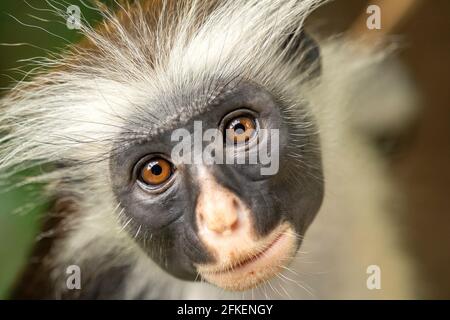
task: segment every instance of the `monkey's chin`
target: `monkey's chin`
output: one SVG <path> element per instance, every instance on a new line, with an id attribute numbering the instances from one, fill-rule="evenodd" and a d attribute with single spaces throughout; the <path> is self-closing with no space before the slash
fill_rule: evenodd
<path id="1" fill-rule="evenodd" d="M 294 231 L 289 227 L 281 230 L 277 230 L 264 247 L 264 250 L 260 250 L 246 256 L 252 256 L 252 257 L 232 266 L 218 268 L 202 266 L 197 267 L 199 274 L 208 282 L 229 291 L 245 291 L 256 287 L 263 282 L 273 277 L 282 271 L 284 267 L 290 263 L 297 249 L 297 238 Z"/>

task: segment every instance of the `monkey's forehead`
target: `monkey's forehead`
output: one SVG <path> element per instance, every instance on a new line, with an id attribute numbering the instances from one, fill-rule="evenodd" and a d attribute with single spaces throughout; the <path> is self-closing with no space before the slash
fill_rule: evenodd
<path id="1" fill-rule="evenodd" d="M 273 106 L 277 98 L 266 90 L 261 86 L 251 81 L 240 79 L 235 79 L 232 81 L 226 81 L 222 79 L 218 79 L 211 83 L 207 83 L 203 86 L 192 88 L 185 88 L 179 91 L 164 92 L 154 99 L 150 100 L 147 105 L 130 113 L 121 135 L 126 138 L 130 132 L 139 133 L 134 135 L 134 142 L 137 143 L 148 141 L 158 136 L 170 133 L 174 130 L 185 126 L 189 123 L 195 120 L 201 120 L 202 115 L 225 112 L 238 108 L 260 109 L 263 105 L 265 108 Z"/>

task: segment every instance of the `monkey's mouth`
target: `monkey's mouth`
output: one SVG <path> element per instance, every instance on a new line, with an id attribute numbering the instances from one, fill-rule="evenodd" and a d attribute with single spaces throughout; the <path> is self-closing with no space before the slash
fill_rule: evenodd
<path id="1" fill-rule="evenodd" d="M 198 270 L 201 276 L 209 282 L 227 290 L 236 291 L 244 291 L 255 287 L 262 282 L 271 278 L 282 270 L 291 260 L 295 252 L 296 244 L 296 237 L 294 232 L 291 227 L 285 228 L 275 230 L 268 238 L 270 239 L 262 246 L 260 246 L 252 252 L 247 253 L 240 259 L 227 265 L 218 267 L 208 266 L 198 266 Z"/>

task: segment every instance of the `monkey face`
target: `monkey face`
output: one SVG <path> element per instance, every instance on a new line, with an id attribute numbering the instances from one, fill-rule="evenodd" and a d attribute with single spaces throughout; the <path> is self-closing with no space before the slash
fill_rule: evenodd
<path id="1" fill-rule="evenodd" d="M 319 143 L 313 119 L 301 112 L 302 106 L 252 83 L 241 81 L 226 90 L 200 112 L 182 116 L 161 126 L 162 130 L 149 133 L 149 138 L 126 146 L 116 145 L 110 166 L 115 194 L 127 218 L 127 229 L 145 253 L 164 269 L 176 277 L 187 280 L 205 280 L 222 288 L 236 291 L 249 289 L 277 274 L 294 257 L 306 230 L 320 207 L 323 195 L 323 185 Z M 272 171 L 265 171 L 271 164 L 249 161 L 250 155 L 261 149 L 269 150 L 268 155 L 273 156 L 277 154 L 279 162 Z M 202 134 L 198 134 L 199 123 L 203 131 L 214 129 L 214 142 L 225 145 L 211 152 Z M 174 132 L 182 128 L 189 138 L 183 144 L 182 153 L 173 151 L 179 147 L 180 139 L 173 140 Z M 220 152 L 223 161 L 205 161 L 205 156 L 213 153 L 216 158 Z M 237 157 L 238 151 L 245 155 L 247 161 L 225 161 Z M 171 102 L 183 104 L 183 98 L 173 98 Z M 296 114 L 291 114 L 292 104 L 296 105 Z M 278 133 L 278 139 L 273 138 L 272 132 Z"/>

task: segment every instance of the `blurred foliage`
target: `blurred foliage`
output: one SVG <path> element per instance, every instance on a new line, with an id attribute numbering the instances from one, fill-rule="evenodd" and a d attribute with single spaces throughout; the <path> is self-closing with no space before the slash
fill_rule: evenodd
<path id="1" fill-rule="evenodd" d="M 39 218 L 44 214 L 47 207 L 46 199 L 43 196 L 43 187 L 35 184 L 18 187 L 14 186 L 20 178 L 26 175 L 31 175 L 34 173 L 29 171 L 15 177 L 14 182 L 9 180 L 9 187 L 7 182 L 2 181 L 3 184 L 0 193 L 0 294 L 0 298 L 6 298 L 10 287 L 15 279 L 16 274 L 20 271 L 23 264 L 25 263 L 27 255 L 39 230 Z"/>
<path id="2" fill-rule="evenodd" d="M 26 65 L 25 59 L 46 55 L 47 50 L 51 52 L 57 52 L 81 38 L 79 31 L 67 29 L 65 17 L 55 15 L 55 7 L 64 11 L 69 2 L 50 0 L 45 1 L 3 0 L 0 3 L 0 80 L 1 94 L 5 94 L 7 88 L 23 78 L 23 73 L 18 72 L 15 68 L 20 67 L 25 71 L 29 71 L 33 67 Z M 0 181 L 0 299 L 7 298 L 9 289 L 23 266 L 39 231 L 39 223 L 47 205 L 42 193 L 42 186 L 32 185 L 15 188 L 13 181 Z M 89 7 L 89 1 L 75 1 L 70 1 L 70 5 L 78 5 L 81 10 L 82 17 L 91 24 L 95 24 L 100 17 L 99 13 Z M 16 176 L 14 180 L 20 180 L 21 175 Z M 111 5 L 112 1 L 110 1 L 106 4 Z"/>

